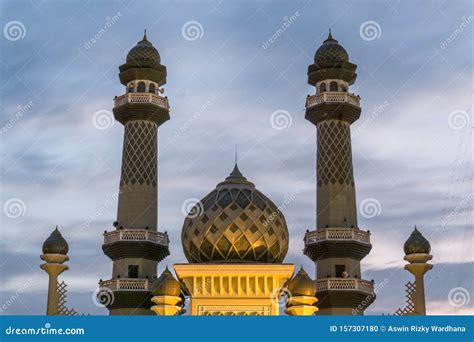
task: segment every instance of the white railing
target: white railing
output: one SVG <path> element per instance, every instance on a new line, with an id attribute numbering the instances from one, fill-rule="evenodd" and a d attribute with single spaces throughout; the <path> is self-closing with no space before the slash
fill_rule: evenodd
<path id="1" fill-rule="evenodd" d="M 316 280 L 316 287 L 317 291 L 337 290 L 344 291 L 358 290 L 372 295 L 374 289 L 374 285 L 372 282 L 365 280 L 353 278 L 346 279 L 344 278 L 328 278 L 326 279 L 320 279 Z"/>
<path id="2" fill-rule="evenodd" d="M 305 234 L 305 244 L 316 243 L 325 240 L 353 240 L 369 244 L 370 242 L 370 233 L 365 231 L 360 230 L 351 228 L 327 228 L 323 229 L 318 229 L 314 231 L 309 232 Z"/>
<path id="3" fill-rule="evenodd" d="M 106 244 L 118 241 L 148 241 L 156 243 L 163 245 L 168 245 L 169 242 L 167 234 L 159 232 L 147 230 L 148 229 L 121 229 L 108 232 L 104 233 L 104 244 Z"/>
<path id="4" fill-rule="evenodd" d="M 117 278 L 109 280 L 99 282 L 99 286 L 108 288 L 113 291 L 114 290 L 142 291 L 149 291 L 150 283 L 148 279 Z"/>
<path id="5" fill-rule="evenodd" d="M 325 92 L 316 95 L 308 96 L 306 106 L 307 108 L 323 103 L 328 102 L 332 103 L 345 102 L 360 107 L 360 100 L 358 96 L 345 92 Z"/>
<path id="6" fill-rule="evenodd" d="M 155 94 L 147 93 L 128 93 L 115 98 L 115 107 L 121 106 L 127 103 L 150 103 L 167 109 L 169 108 L 168 103 L 168 99 L 164 97 Z"/>

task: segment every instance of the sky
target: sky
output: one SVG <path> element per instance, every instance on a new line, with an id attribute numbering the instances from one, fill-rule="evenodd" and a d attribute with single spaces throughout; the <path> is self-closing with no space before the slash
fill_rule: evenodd
<path id="1" fill-rule="evenodd" d="M 24 1 L 2 0 L 1 4 L 0 107 L 0 205 L 0 314 L 45 314 L 48 276 L 39 268 L 42 243 L 57 225 L 69 244 L 69 269 L 59 277 L 68 284 L 68 306 L 86 314 L 107 314 L 107 310 L 92 301 L 99 279 L 110 279 L 113 263 L 101 252 L 103 230 L 111 230 L 116 214 L 124 126 L 112 120 L 113 98 L 125 92 L 118 79 L 118 68 L 146 29 L 148 38 L 159 51 L 168 72 L 165 94 L 169 99 L 171 120 L 160 126 L 158 136 L 159 230 L 169 232 L 171 255 L 160 263 L 158 272 L 178 262 L 186 262 L 179 239 L 184 218 L 182 207 L 188 199 L 201 199 L 231 172 L 237 143 L 239 167 L 243 174 L 279 206 L 287 197 L 296 194 L 283 211 L 290 231 L 290 248 L 285 261 L 301 265 L 314 277 L 315 265 L 302 254 L 304 231 L 316 229 L 316 128 L 304 118 L 305 97 L 316 92 L 307 82 L 307 68 L 331 28 L 334 37 L 347 49 L 351 63 L 357 64 L 357 80 L 350 90 L 361 97 L 362 115 L 351 127 L 353 156 L 360 229 L 371 230 L 372 251 L 362 262 L 363 277 L 381 284 L 375 301 L 365 314 L 392 314 L 404 304 L 404 284 L 413 278 L 403 267 L 403 244 L 416 225 L 431 243 L 434 268 L 425 275 L 428 314 L 474 314 L 474 286 L 472 149 L 473 51 L 474 8 L 470 1 L 300 1 Z"/>

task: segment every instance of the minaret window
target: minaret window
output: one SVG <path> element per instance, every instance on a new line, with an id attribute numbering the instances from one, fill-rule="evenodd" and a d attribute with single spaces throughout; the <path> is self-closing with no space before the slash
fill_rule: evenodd
<path id="1" fill-rule="evenodd" d="M 137 92 L 146 92 L 146 87 L 144 82 L 139 82 L 137 88 Z"/>
<path id="2" fill-rule="evenodd" d="M 133 93 L 134 91 L 134 85 L 132 82 L 128 87 L 128 91 L 129 93 Z"/>
<path id="3" fill-rule="evenodd" d="M 337 82 L 333 81 L 330 84 L 330 91 L 338 91 L 338 86 Z"/>
<path id="4" fill-rule="evenodd" d="M 129 265 L 128 270 L 128 278 L 138 278 L 139 269 L 139 265 Z"/>
<path id="5" fill-rule="evenodd" d="M 335 265 L 335 269 L 336 277 L 343 277 L 343 273 L 345 272 L 345 265 Z"/>
<path id="6" fill-rule="evenodd" d="M 151 83 L 150 82 L 149 89 L 149 93 L 155 94 L 156 93 L 156 89 L 155 84 Z"/>
<path id="7" fill-rule="evenodd" d="M 320 86 L 320 93 L 326 92 L 327 88 L 326 90 L 326 85 L 325 83 L 321 83 Z"/>

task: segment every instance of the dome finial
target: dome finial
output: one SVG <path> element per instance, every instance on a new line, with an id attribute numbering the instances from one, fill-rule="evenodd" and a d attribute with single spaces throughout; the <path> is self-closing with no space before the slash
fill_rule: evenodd
<path id="1" fill-rule="evenodd" d="M 144 35 L 142 40 L 145 41 L 149 41 L 147 40 L 146 29 L 144 29 L 144 30 Z"/>
<path id="2" fill-rule="evenodd" d="M 235 142 L 235 164 L 237 167 L 238 155 L 237 142 L 236 144 Z"/>
<path id="3" fill-rule="evenodd" d="M 331 32 L 331 28 L 329 28 L 329 32 L 327 40 L 333 40 L 332 33 Z"/>

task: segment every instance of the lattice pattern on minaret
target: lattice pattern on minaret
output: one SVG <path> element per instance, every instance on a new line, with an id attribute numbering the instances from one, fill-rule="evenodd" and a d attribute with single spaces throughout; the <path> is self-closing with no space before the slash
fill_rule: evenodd
<path id="1" fill-rule="evenodd" d="M 57 285 L 58 301 L 58 313 L 59 315 L 70 316 L 77 316 L 78 314 L 77 312 L 74 308 L 70 308 L 66 307 L 67 295 L 67 285 L 63 280 L 60 284 L 59 281 Z"/>
<path id="2" fill-rule="evenodd" d="M 156 187 L 157 183 L 157 124 L 146 121 L 130 121 L 125 126 L 124 146 L 123 153 L 122 172 L 120 185 L 146 185 Z"/>
<path id="3" fill-rule="evenodd" d="M 414 282 L 408 282 L 405 284 L 406 290 L 406 306 L 403 308 L 399 308 L 394 314 L 398 316 L 407 315 L 413 314 L 415 310 L 414 305 L 414 298 L 416 290 L 416 286 Z"/>
<path id="4" fill-rule="evenodd" d="M 351 149 L 350 132 L 350 125 L 344 122 L 333 120 L 320 122 L 317 126 L 317 132 L 318 136 L 317 143 L 317 151 L 318 155 L 317 162 L 317 174 L 319 186 L 331 184 L 350 185 L 354 185 Z"/>

